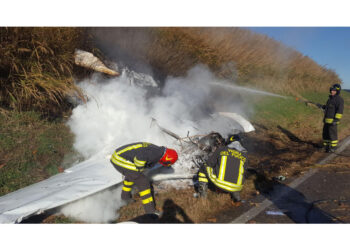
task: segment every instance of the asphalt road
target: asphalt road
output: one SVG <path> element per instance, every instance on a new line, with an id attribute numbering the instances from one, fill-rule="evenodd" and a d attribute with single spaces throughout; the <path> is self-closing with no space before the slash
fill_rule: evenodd
<path id="1" fill-rule="evenodd" d="M 289 180 L 288 184 L 281 182 L 275 184 L 272 191 L 264 193 L 245 203 L 240 207 L 234 209 L 223 213 L 218 218 L 217 223 L 257 223 L 261 224 L 266 223 L 350 223 L 350 144 L 340 153 L 331 155 L 326 161 L 321 161 L 321 164 L 328 164 L 312 170 L 303 176 L 293 180 Z"/>
<path id="2" fill-rule="evenodd" d="M 283 184 L 275 188 L 282 189 L 290 189 L 288 195 L 284 196 L 279 199 L 273 200 L 273 204 L 264 210 L 249 221 L 257 223 L 350 223 L 350 168 L 339 167 L 328 167 L 321 169 L 315 174 L 296 188 L 289 188 Z"/>

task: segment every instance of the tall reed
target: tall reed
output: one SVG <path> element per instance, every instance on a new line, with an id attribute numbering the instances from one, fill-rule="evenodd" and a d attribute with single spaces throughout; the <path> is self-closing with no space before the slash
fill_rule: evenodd
<path id="1" fill-rule="evenodd" d="M 73 56 L 75 48 L 87 46 L 84 41 L 86 30 L 82 28 L 34 27 L 2 27 L 0 30 L 0 102 L 1 106 L 15 109 L 20 111 L 25 110 L 34 109 L 46 112 L 57 111 L 64 103 L 64 97 L 69 94 L 75 95 L 83 98 L 81 91 L 77 88 L 73 82 L 73 76 L 74 60 Z"/>

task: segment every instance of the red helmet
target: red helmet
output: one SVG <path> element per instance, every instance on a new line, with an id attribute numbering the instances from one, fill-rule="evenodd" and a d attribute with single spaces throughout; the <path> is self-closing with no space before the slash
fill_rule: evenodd
<path id="1" fill-rule="evenodd" d="M 177 153 L 174 149 L 166 148 L 165 152 L 162 157 L 158 162 L 164 166 L 168 166 L 172 165 L 176 162 L 178 158 L 178 154 Z"/>

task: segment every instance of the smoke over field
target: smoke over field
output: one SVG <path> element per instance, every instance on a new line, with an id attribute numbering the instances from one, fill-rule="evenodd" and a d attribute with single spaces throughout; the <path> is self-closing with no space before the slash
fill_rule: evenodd
<path id="1" fill-rule="evenodd" d="M 99 161 L 106 158 L 113 153 L 114 149 L 122 145 L 134 142 L 145 141 L 174 148 L 180 152 L 180 144 L 173 138 L 163 132 L 156 126 L 152 126 L 152 118 L 156 119 L 161 126 L 177 134 L 181 137 L 186 137 L 188 131 L 191 135 L 209 133 L 213 131 L 219 132 L 224 136 L 233 131 L 234 125 L 225 118 L 211 115 L 218 111 L 234 112 L 246 115 L 249 109 L 244 105 L 242 97 L 232 89 L 223 88 L 222 84 L 227 84 L 215 78 L 211 72 L 203 66 L 197 66 L 188 72 L 185 77 L 167 79 L 164 86 L 158 94 L 149 97 L 146 89 L 137 85 L 131 85 L 127 75 L 123 74 L 118 78 L 111 80 L 100 80 L 96 78 L 92 80 L 78 83 L 88 97 L 88 103 L 76 106 L 68 123 L 75 136 L 74 148 L 87 159 L 93 158 Z M 62 210 L 66 215 L 90 222 L 106 222 L 112 219 L 115 215 L 114 211 L 122 205 L 118 192 L 103 192 L 103 193 L 89 197 L 71 204 Z M 176 174 L 185 174 L 190 171 L 192 164 L 189 156 L 180 154 L 179 161 L 173 166 Z M 103 208 L 95 203 L 104 203 Z M 112 167 L 110 163 L 106 162 L 106 167 Z M 112 202 L 103 202 L 107 200 Z"/>
<path id="2" fill-rule="evenodd" d="M 236 112 L 244 115 L 248 110 L 243 104 L 242 97 L 232 90 L 231 92 L 219 85 L 213 85 L 212 82 L 220 82 L 204 67 L 198 66 L 188 72 L 187 76 L 182 78 L 168 78 L 160 94 L 148 97 L 146 89 L 138 86 L 130 86 L 128 78 L 124 75 L 116 79 L 98 82 L 98 78 L 96 80 L 78 83 L 89 98 L 88 102 L 75 108 L 68 124 L 76 136 L 75 147 L 86 159 L 101 154 L 111 154 L 116 147 L 129 143 L 139 141 L 148 141 L 156 144 L 176 147 L 174 139 L 163 133 L 155 126 L 151 126 L 152 117 L 156 119 L 160 125 L 176 133 L 182 137 L 186 137 L 188 130 L 190 134 L 199 133 L 206 133 L 214 130 L 224 135 L 232 131 L 232 127 L 228 127 L 222 120 L 213 120 L 211 114 L 217 111 Z"/>

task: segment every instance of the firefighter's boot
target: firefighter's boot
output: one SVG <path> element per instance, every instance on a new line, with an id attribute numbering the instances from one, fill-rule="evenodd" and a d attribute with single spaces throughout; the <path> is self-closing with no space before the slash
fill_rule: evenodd
<path id="1" fill-rule="evenodd" d="M 156 220 L 160 219 L 163 215 L 163 212 L 156 210 L 155 211 L 155 212 L 148 214 L 151 219 Z"/>
<path id="2" fill-rule="evenodd" d="M 241 202 L 240 193 L 238 192 L 232 192 L 231 194 L 230 192 L 231 200 L 234 202 Z"/>
<path id="3" fill-rule="evenodd" d="M 329 152 L 330 153 L 334 153 L 336 151 L 337 147 L 335 146 L 330 146 L 329 149 L 328 153 Z"/>
<path id="4" fill-rule="evenodd" d="M 198 189 L 200 196 L 200 197 L 205 198 L 207 198 L 208 184 L 203 182 L 199 182 L 199 186 Z"/>

